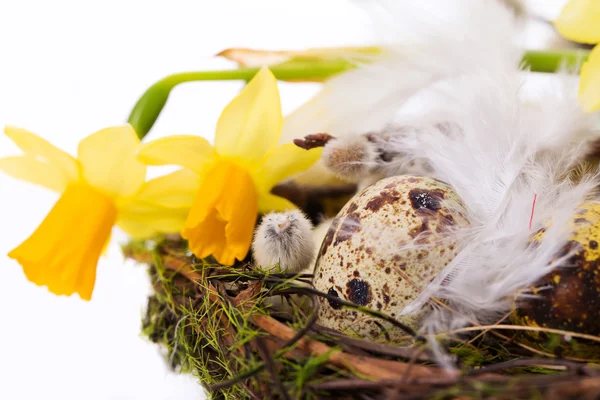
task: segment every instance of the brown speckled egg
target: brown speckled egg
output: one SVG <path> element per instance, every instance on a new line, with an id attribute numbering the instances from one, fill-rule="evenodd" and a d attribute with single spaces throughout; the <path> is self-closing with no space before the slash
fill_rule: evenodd
<path id="1" fill-rule="evenodd" d="M 562 259 L 561 263 L 550 273 L 543 277 L 531 287 L 517 295 L 514 310 L 511 316 L 513 323 L 600 336 L 600 204 L 588 204 L 580 206 L 572 219 L 570 237 L 561 250 L 551 262 Z M 561 351 L 561 355 L 600 359 L 600 345 L 571 338 L 568 342 L 557 341 L 543 332 L 528 331 L 520 334 L 523 339 L 532 339 L 535 346 L 549 352 Z M 540 229 L 532 239 L 533 243 L 543 240 L 545 229 Z"/>
<path id="2" fill-rule="evenodd" d="M 404 308 L 414 300 L 421 292 L 453 258 L 458 253 L 454 229 L 469 227 L 463 202 L 450 186 L 433 178 L 409 176 L 395 176 L 378 181 L 353 197 L 344 207 L 333 221 L 322 243 L 316 263 L 313 283 L 316 289 L 342 299 L 383 312 L 412 327 L 417 327 L 424 310 L 416 315 L 400 315 Z M 387 322 L 341 306 L 334 301 L 319 297 L 320 304 L 318 318 L 318 324 L 352 335 L 371 339 L 396 341 L 406 333 Z"/>

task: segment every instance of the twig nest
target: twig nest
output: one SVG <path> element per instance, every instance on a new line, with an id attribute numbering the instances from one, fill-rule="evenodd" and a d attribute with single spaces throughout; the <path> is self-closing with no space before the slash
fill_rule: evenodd
<path id="1" fill-rule="evenodd" d="M 578 208 L 571 222 L 572 231 L 567 242 L 551 261 L 558 264 L 553 271 L 540 279 L 528 289 L 519 294 L 515 303 L 515 309 L 512 315 L 513 322 L 524 325 L 555 329 L 598 336 L 600 332 L 600 204 L 586 204 Z M 527 332 L 528 336 L 536 341 L 538 346 L 554 352 L 559 347 L 563 354 L 586 358 L 600 358 L 600 343 L 596 343 L 592 354 L 591 349 L 576 338 L 567 338 L 557 342 L 544 333 L 536 332 Z M 531 240 L 535 242 L 543 241 L 545 230 L 541 228 Z"/>
<path id="2" fill-rule="evenodd" d="M 409 176 L 395 176 L 378 181 L 353 197 L 343 208 L 332 223 L 322 243 L 316 264 L 314 282 L 315 288 L 332 296 L 383 312 L 416 329 L 425 310 L 413 315 L 401 315 L 403 311 L 457 254 L 456 238 L 451 234 L 455 229 L 469 227 L 464 205 L 451 186 L 432 178 Z M 318 323 L 327 327 L 365 338 L 396 341 L 407 334 L 387 323 L 343 306 L 334 301 L 321 298 L 318 317 Z"/>

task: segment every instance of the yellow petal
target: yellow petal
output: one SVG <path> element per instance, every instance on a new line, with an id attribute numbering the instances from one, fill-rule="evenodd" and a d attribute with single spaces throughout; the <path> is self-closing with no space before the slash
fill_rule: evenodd
<path id="1" fill-rule="evenodd" d="M 77 161 L 69 154 L 59 149 L 40 137 L 26 130 L 17 127 L 7 126 L 4 130 L 5 134 L 26 154 L 39 160 L 55 166 L 64 174 L 66 179 L 70 182 L 78 181 L 79 176 L 79 167 Z"/>
<path id="2" fill-rule="evenodd" d="M 596 0 L 570 0 L 564 7 L 554 24 L 561 35 L 570 40 L 583 43 L 594 44 L 600 42 L 600 1 Z"/>
<path id="3" fill-rule="evenodd" d="M 136 155 L 140 141 L 132 127 L 128 125 L 121 126 L 103 129 L 87 137 L 80 142 L 78 150 L 78 158 L 81 165 L 83 177 L 90 185 L 113 197 L 133 195 L 145 181 L 146 166 L 136 159 Z"/>
<path id="4" fill-rule="evenodd" d="M 136 200 L 123 205 L 119 206 L 119 214 L 117 222 L 118 226 L 131 236 L 135 238 L 147 238 L 162 233 L 175 233 L 180 232 L 184 225 L 186 219 L 189 212 L 189 208 L 167 208 L 148 203 L 141 200 Z"/>
<path id="5" fill-rule="evenodd" d="M 43 162 L 31 155 L 27 154 L 23 156 L 9 157 L 0 159 L 0 170 L 18 179 L 41 185 L 47 188 L 55 191 L 61 193 L 65 190 L 70 180 L 61 168 L 56 164 L 51 164 Z"/>
<path id="6" fill-rule="evenodd" d="M 245 258 L 250 247 L 258 210 L 258 195 L 251 177 L 245 170 L 233 163 L 222 161 L 217 164 L 205 175 L 182 232 L 182 237 L 189 240 L 189 248 L 197 257 L 204 258 L 212 254 L 221 264 L 232 265 L 236 259 L 241 260 Z"/>
<path id="7" fill-rule="evenodd" d="M 143 184 L 140 190 L 135 196 L 138 199 L 161 206 L 171 208 L 191 208 L 199 188 L 200 184 L 200 176 L 196 173 L 187 169 L 183 169 L 158 178 L 153 179 Z"/>
<path id="8" fill-rule="evenodd" d="M 214 161 L 215 153 L 214 149 L 207 140 L 201 137 L 190 135 L 175 135 L 152 141 L 141 146 L 138 155 L 138 159 L 148 165 L 180 165 L 193 171 L 200 173 L 208 163 Z"/>
<path id="9" fill-rule="evenodd" d="M 259 197 L 259 202 L 258 204 L 259 208 L 259 212 L 264 214 L 273 211 L 280 212 L 288 210 L 292 210 L 297 208 L 292 202 L 282 197 L 277 196 L 269 193 L 261 193 Z"/>
<path id="10" fill-rule="evenodd" d="M 317 148 L 309 150 L 302 149 L 292 143 L 288 143 L 277 147 L 266 158 L 264 162 L 253 176 L 259 190 L 269 192 L 272 187 L 290 177 L 309 168 L 319 159 L 322 153 L 322 148 Z"/>
<path id="11" fill-rule="evenodd" d="M 42 223 L 32 235 L 19 246 L 10 252 L 9 256 L 20 263 L 27 278 L 35 284 L 48 287 L 51 292 L 58 295 L 70 295 L 77 292 L 83 300 L 90 300 L 95 282 L 97 262 L 104 247 L 110 236 L 111 229 L 116 220 L 117 212 L 114 202 L 108 197 L 87 185 L 77 184 L 69 186 Z"/>
<path id="12" fill-rule="evenodd" d="M 215 142 L 215 148 L 220 156 L 233 157 L 242 159 L 250 166 L 257 165 L 276 145 L 280 137 L 283 120 L 281 110 L 279 93 L 276 79 L 268 68 L 262 68 L 242 91 L 226 106 L 217 123 Z"/>
<path id="13" fill-rule="evenodd" d="M 600 44 L 592 50 L 587 61 L 582 66 L 580 74 L 579 97 L 579 101 L 583 109 L 587 112 L 592 112 L 600 110 Z"/>

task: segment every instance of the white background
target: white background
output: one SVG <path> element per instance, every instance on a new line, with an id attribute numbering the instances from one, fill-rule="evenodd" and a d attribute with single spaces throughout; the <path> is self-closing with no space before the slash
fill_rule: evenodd
<path id="1" fill-rule="evenodd" d="M 211 56 L 228 47 L 280 49 L 369 43 L 367 22 L 359 11 L 344 0 L 199 0 L 195 1 L 107 0 L 100 1 L 64 0 L 0 0 L 0 125 L 10 124 L 27 128 L 73 154 L 80 139 L 99 129 L 124 122 L 133 104 L 146 87 L 163 76 L 180 71 L 224 68 L 232 65 Z M 156 347 L 140 336 L 140 320 L 149 288 L 144 268 L 122 258 L 118 245 L 125 237 L 116 234 L 108 255 L 100 261 L 93 301 L 85 302 L 76 297 L 57 297 L 26 281 L 18 264 L 5 256 L 37 227 L 57 199 L 56 195 L 41 188 L 0 175 L 0 399 L 203 399 L 203 391 L 193 378 L 169 373 Z M 211 139 L 219 112 L 241 87 L 238 82 L 222 83 L 193 83 L 177 88 L 149 138 L 178 133 L 195 133 Z M 282 84 L 281 89 L 284 112 L 289 112 L 316 91 L 316 86 Z M 2 135 L 0 139 L 0 156 L 17 154 L 17 148 Z M 565 1 L 532 1 L 537 6 Z"/>

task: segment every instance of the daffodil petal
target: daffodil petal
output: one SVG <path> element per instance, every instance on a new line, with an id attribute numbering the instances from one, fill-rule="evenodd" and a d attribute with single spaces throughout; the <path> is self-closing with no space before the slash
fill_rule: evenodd
<path id="1" fill-rule="evenodd" d="M 69 178 L 57 164 L 51 164 L 43 162 L 31 155 L 27 154 L 23 156 L 9 157 L 0 159 L 0 170 L 13 177 L 36 184 L 43 186 L 51 190 L 61 193 L 65 190 L 69 182 Z"/>
<path id="2" fill-rule="evenodd" d="M 69 186 L 42 223 L 30 237 L 9 253 L 9 257 L 15 259 L 22 265 L 24 273 L 31 282 L 41 286 L 47 286 L 52 293 L 59 295 L 70 295 L 77 292 L 83 300 L 90 300 L 95 282 L 97 262 L 108 240 L 117 215 L 117 210 L 114 203 L 110 198 L 87 185 L 76 184 Z"/>
<path id="3" fill-rule="evenodd" d="M 113 197 L 128 196 L 133 195 L 145 181 L 146 166 L 136 159 L 136 155 L 140 142 L 133 128 L 127 125 L 102 129 L 80 141 L 78 152 L 78 158 L 82 168 L 82 174 L 85 180 L 92 186 Z"/>
<path id="4" fill-rule="evenodd" d="M 259 206 L 259 212 L 264 214 L 273 211 L 279 212 L 296 209 L 297 207 L 290 201 L 282 197 L 277 196 L 269 193 L 261 193 L 259 197 L 258 208 Z"/>
<path id="5" fill-rule="evenodd" d="M 268 68 L 262 68 L 241 92 L 226 106 L 219 119 L 217 124 L 215 140 L 215 147 L 219 155 L 238 158 L 246 162 L 248 166 L 257 165 L 278 143 L 283 122 L 277 80 Z"/>
<path id="6" fill-rule="evenodd" d="M 153 179 L 143 184 L 140 190 L 135 197 L 146 202 L 169 208 L 191 208 L 200 186 L 200 176 L 196 173 L 187 169 L 182 169 L 158 178 Z"/>
<path id="7" fill-rule="evenodd" d="M 216 209 L 223 218 L 228 221 L 226 229 L 227 248 L 221 257 L 224 260 L 232 264 L 234 257 L 239 260 L 243 260 L 249 251 L 258 214 L 258 195 L 251 177 L 247 174 L 235 173 L 227 183 L 226 188 L 232 187 L 236 189 L 232 191 L 226 190 L 223 196 L 216 205 Z"/>
<path id="8" fill-rule="evenodd" d="M 269 192 L 272 187 L 290 177 L 309 168 L 319 159 L 322 153 L 322 148 L 317 148 L 309 150 L 302 149 L 292 143 L 288 143 L 277 147 L 268 155 L 263 163 L 254 175 L 255 181 L 259 190 Z"/>
<path id="9" fill-rule="evenodd" d="M 162 233 L 178 233 L 183 227 L 190 208 L 167 208 L 148 203 L 140 200 L 136 200 L 124 206 L 119 206 L 119 212 L 117 225 L 133 238 L 147 238 Z"/>
<path id="10" fill-rule="evenodd" d="M 78 181 L 79 176 L 79 167 L 77 161 L 72 156 L 56 147 L 40 137 L 24 129 L 11 126 L 7 126 L 4 130 L 5 134 L 26 154 L 30 156 L 53 165 L 59 168 L 70 182 Z"/>
<path id="11" fill-rule="evenodd" d="M 600 42 L 600 1 L 596 0 L 570 0 L 563 8 L 559 17 L 555 20 L 554 24 L 560 34 L 570 40 L 582 43 L 594 44 Z"/>
<path id="12" fill-rule="evenodd" d="M 591 52 L 588 59 L 582 66 L 580 74 L 579 97 L 579 101 L 583 109 L 587 112 L 592 112 L 600 110 L 600 45 L 597 45 Z"/>
<path id="13" fill-rule="evenodd" d="M 215 257 L 218 262 L 227 265 L 233 265 L 235 261 L 236 255 L 228 249 L 226 230 L 228 222 L 219 213 L 215 208 L 209 208 L 204 216 L 201 220 L 192 220 L 188 217 L 181 236 L 188 240 L 190 250 L 199 258 L 205 258 L 211 255 Z M 197 224 L 192 226 L 192 221 L 197 221 Z"/>
<path id="14" fill-rule="evenodd" d="M 208 141 L 202 137 L 190 135 L 174 135 L 149 142 L 142 145 L 138 153 L 138 159 L 148 165 L 179 165 L 196 172 L 200 174 L 207 164 L 213 161 L 216 154 L 214 149 Z"/>
<path id="15" fill-rule="evenodd" d="M 204 258 L 212 254 L 220 263 L 232 266 L 236 259 L 243 260 L 249 251 L 258 211 L 258 195 L 251 177 L 244 169 L 230 162 L 219 162 L 205 175 L 182 232 L 182 237 L 188 240 L 190 250 L 198 257 Z"/>

